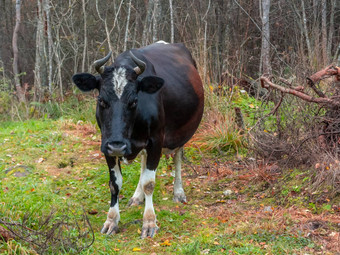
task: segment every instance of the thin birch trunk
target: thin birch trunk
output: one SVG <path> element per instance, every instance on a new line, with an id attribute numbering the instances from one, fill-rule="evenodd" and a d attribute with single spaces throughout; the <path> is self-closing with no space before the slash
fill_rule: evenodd
<path id="1" fill-rule="evenodd" d="M 208 6 L 205 14 L 203 18 L 205 26 L 204 31 L 204 59 L 203 70 L 204 82 L 207 82 L 207 60 L 208 56 L 207 47 L 207 23 L 208 25 L 207 16 L 210 9 L 211 1 L 209 0 Z"/>
<path id="2" fill-rule="evenodd" d="M 18 60 L 19 62 L 18 40 L 18 34 L 20 26 L 21 20 L 21 2 L 20 0 L 16 0 L 16 21 L 12 39 L 13 55 L 13 70 L 15 85 L 18 98 L 20 102 L 25 102 L 25 92 L 21 86 L 19 77 Z"/>
<path id="3" fill-rule="evenodd" d="M 110 37 L 110 33 L 111 33 L 108 27 L 106 14 L 104 19 L 103 17 L 102 17 L 99 10 L 98 4 L 98 0 L 96 0 L 96 8 L 98 16 L 100 19 L 104 24 L 105 31 L 106 33 L 106 37 L 107 37 L 106 39 L 108 43 L 109 50 L 114 53 L 112 46 Z M 117 18 L 117 15 L 116 16 Z"/>
<path id="4" fill-rule="evenodd" d="M 61 51 L 60 35 L 60 31 L 61 23 L 63 22 L 58 22 L 60 23 L 56 24 L 56 30 L 55 28 L 56 33 L 55 40 L 56 44 L 55 49 L 55 55 L 57 66 L 57 74 L 60 93 L 61 98 L 63 101 L 63 91 L 62 72 L 61 67 L 63 63 L 63 62 L 61 58 L 61 54 L 62 50 Z"/>
<path id="5" fill-rule="evenodd" d="M 332 55 L 331 50 L 332 52 L 332 43 L 334 32 L 334 12 L 335 14 L 337 0 L 331 0 L 331 8 L 330 12 L 329 27 L 328 39 L 327 48 L 327 53 L 328 57 L 331 57 Z"/>
<path id="6" fill-rule="evenodd" d="M 84 72 L 85 72 L 86 56 L 88 40 L 87 35 L 87 26 L 86 5 L 86 1 L 84 0 L 82 0 L 83 19 L 84 39 L 83 55 L 81 71 Z"/>
<path id="7" fill-rule="evenodd" d="M 158 32 L 158 26 L 160 17 L 161 9 L 161 8 L 159 0 L 154 0 L 154 4 L 153 19 L 153 42 L 159 41 L 157 40 L 159 39 Z"/>
<path id="8" fill-rule="evenodd" d="M 127 47 L 128 38 L 129 34 L 129 25 L 130 21 L 131 9 L 131 1 L 133 0 L 130 0 L 128 4 L 128 11 L 127 20 L 125 32 L 124 41 L 124 46 L 123 50 L 126 51 Z"/>
<path id="9" fill-rule="evenodd" d="M 173 5 L 172 0 L 169 0 L 170 16 L 170 25 L 171 35 L 170 42 L 173 43 L 174 43 L 174 24 L 173 9 Z"/>
<path id="10" fill-rule="evenodd" d="M 40 0 L 37 0 L 38 9 L 37 22 L 36 41 L 36 45 L 35 64 L 35 72 L 34 70 L 35 76 L 35 82 L 34 80 L 35 88 L 35 96 L 34 101 L 38 101 L 37 96 L 38 98 L 40 97 L 41 83 L 41 64 L 40 47 L 43 27 L 43 23 L 41 19 L 41 4 Z"/>
<path id="11" fill-rule="evenodd" d="M 149 33 L 151 23 L 152 13 L 153 4 L 153 0 L 149 0 L 148 2 L 147 9 L 146 18 L 144 24 L 142 38 L 142 45 L 145 46 L 148 42 L 148 38 L 147 38 L 149 34 L 148 31 Z"/>
<path id="12" fill-rule="evenodd" d="M 327 48 L 327 5 L 326 0 L 322 0 L 321 3 L 321 12 L 322 16 L 321 21 L 321 27 L 322 33 L 321 31 L 322 37 L 322 51 L 323 65 L 327 65 L 328 61 Z"/>
<path id="13" fill-rule="evenodd" d="M 269 24 L 270 19 L 269 18 L 271 1 L 269 0 L 260 0 L 260 5 L 262 12 L 261 18 L 262 20 L 262 37 L 261 54 L 260 73 L 262 74 L 266 74 L 270 75 L 272 73 L 270 61 L 270 28 Z"/>
<path id="14" fill-rule="evenodd" d="M 49 68 L 48 73 L 48 85 L 49 91 L 51 94 L 53 89 L 52 86 L 53 66 L 53 42 L 51 29 L 50 12 L 50 7 L 49 0 L 44 0 L 44 8 L 46 15 L 47 37 L 48 35 L 48 60 L 47 60 Z"/>
<path id="15" fill-rule="evenodd" d="M 303 19 L 303 31 L 306 41 L 307 46 L 308 54 L 309 61 L 312 61 L 312 53 L 310 41 L 307 26 L 307 21 L 305 7 L 304 0 L 301 0 L 301 4 Z"/>

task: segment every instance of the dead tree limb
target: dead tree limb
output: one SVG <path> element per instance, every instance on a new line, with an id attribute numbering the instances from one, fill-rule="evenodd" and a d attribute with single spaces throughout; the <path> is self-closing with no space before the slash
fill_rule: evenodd
<path id="1" fill-rule="evenodd" d="M 263 76 L 260 78 L 261 82 L 261 86 L 264 88 L 273 88 L 282 92 L 285 93 L 291 94 L 304 100 L 309 102 L 313 102 L 318 104 L 322 104 L 326 106 L 327 107 L 339 107 L 340 105 L 340 101 L 333 100 L 329 98 L 325 97 L 321 97 L 317 98 L 311 96 L 299 90 L 293 88 L 289 88 L 283 87 L 272 82 L 267 78 L 267 77 Z"/>
<path id="2" fill-rule="evenodd" d="M 340 78 L 340 67 L 334 66 L 335 65 L 330 65 L 325 68 L 315 73 L 309 77 L 307 78 L 308 82 L 308 83 L 312 83 L 314 84 L 322 80 L 331 76 L 336 76 L 336 78 L 339 82 Z"/>
<path id="3" fill-rule="evenodd" d="M 307 79 L 307 83 L 314 91 L 319 97 L 325 97 L 325 95 L 323 92 L 316 88 L 315 84 L 323 79 L 327 78 L 331 76 L 336 76 L 336 78 L 339 82 L 340 80 L 340 68 L 336 66 L 332 65 L 330 65 L 325 68 L 315 73 L 309 77 L 305 78 Z"/>

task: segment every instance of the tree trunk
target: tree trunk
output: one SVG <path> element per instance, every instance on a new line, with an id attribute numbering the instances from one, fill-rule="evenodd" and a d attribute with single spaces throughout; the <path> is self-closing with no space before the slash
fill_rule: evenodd
<path id="1" fill-rule="evenodd" d="M 301 0 L 301 4 L 303 19 L 303 31 L 306 41 L 308 53 L 309 62 L 313 61 L 312 60 L 312 53 L 310 41 L 307 26 L 307 21 L 305 7 L 304 0 Z"/>
<path id="2" fill-rule="evenodd" d="M 49 0 L 45 0 L 43 1 L 44 7 L 45 8 L 43 8 L 46 14 L 46 24 L 47 28 L 48 46 L 48 58 L 47 60 L 49 69 L 48 70 L 48 85 L 49 93 L 52 94 L 52 90 L 53 90 L 52 86 L 53 66 L 53 42 L 51 29 L 50 12 L 50 7 Z"/>
<path id="3" fill-rule="evenodd" d="M 22 87 L 20 83 L 19 74 L 18 63 L 19 59 L 18 42 L 18 34 L 20 26 L 21 20 L 21 2 L 20 0 L 16 0 L 16 21 L 12 39 L 13 55 L 13 71 L 15 84 L 16 90 L 17 95 L 20 102 L 25 102 L 25 91 Z"/>
<path id="4" fill-rule="evenodd" d="M 260 0 L 261 4 L 262 12 L 261 18 L 262 22 L 262 41 L 261 52 L 260 73 L 264 74 L 269 75 L 272 73 L 270 61 L 270 34 L 269 17 L 271 2 L 270 0 Z"/>
<path id="5" fill-rule="evenodd" d="M 159 0 L 154 0 L 154 5 L 153 22 L 153 42 L 159 41 L 158 40 L 158 26 L 160 18 L 161 12 L 161 6 Z"/>
<path id="6" fill-rule="evenodd" d="M 172 43 L 174 43 L 174 24 L 173 9 L 173 4 L 172 0 L 169 0 L 170 17 L 170 28 L 171 32 L 170 41 Z"/>
<path id="7" fill-rule="evenodd" d="M 35 59 L 35 72 L 34 70 L 35 76 L 35 80 L 34 82 L 35 86 L 35 90 L 34 101 L 37 101 L 40 96 L 41 84 L 41 56 L 40 56 L 41 40 L 43 27 L 43 23 L 41 19 L 41 4 L 40 0 L 37 0 L 38 9 L 37 22 L 36 40 Z"/>
<path id="8" fill-rule="evenodd" d="M 82 64 L 81 71 L 84 72 L 85 72 L 86 57 L 88 40 L 87 35 L 87 23 L 86 6 L 86 1 L 84 0 L 82 0 L 83 19 L 84 39 L 83 56 L 82 60 Z"/>
<path id="9" fill-rule="evenodd" d="M 337 0 L 331 0 L 331 8 L 330 12 L 329 27 L 328 39 L 327 48 L 327 54 L 329 58 L 332 56 L 332 43 L 334 32 L 334 12 L 335 14 Z"/>
<path id="10" fill-rule="evenodd" d="M 328 63 L 327 44 L 327 5 L 326 0 L 322 0 L 321 3 L 322 7 L 321 8 L 322 19 L 321 20 L 322 40 L 322 53 L 323 65 L 327 65 Z"/>
<path id="11" fill-rule="evenodd" d="M 204 30 L 204 47 L 203 45 L 204 50 L 203 57 L 204 55 L 203 68 L 203 81 L 206 82 L 207 82 L 207 61 L 208 57 L 207 46 L 207 38 L 208 22 L 208 18 L 207 17 L 210 10 L 211 2 L 210 0 L 209 0 L 207 9 L 205 15 L 203 17 L 204 25 L 205 23 Z"/>
<path id="12" fill-rule="evenodd" d="M 148 37 L 151 24 L 152 13 L 153 5 L 153 0 L 149 0 L 147 6 L 147 11 L 145 20 L 143 30 L 142 41 L 142 45 L 144 46 L 148 44 Z"/>
<path id="13" fill-rule="evenodd" d="M 129 25 L 130 21 L 131 9 L 131 1 L 133 0 L 130 0 L 128 4 L 128 12 L 126 26 L 124 40 L 124 46 L 123 50 L 126 51 L 127 47 L 127 45 L 129 34 Z"/>

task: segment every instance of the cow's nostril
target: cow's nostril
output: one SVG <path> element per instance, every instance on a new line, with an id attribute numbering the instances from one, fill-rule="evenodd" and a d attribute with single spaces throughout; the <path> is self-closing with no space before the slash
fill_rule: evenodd
<path id="1" fill-rule="evenodd" d="M 108 153 L 113 156 L 123 156 L 125 152 L 125 150 L 127 146 L 128 145 L 119 142 L 117 143 L 109 143 L 108 146 Z"/>

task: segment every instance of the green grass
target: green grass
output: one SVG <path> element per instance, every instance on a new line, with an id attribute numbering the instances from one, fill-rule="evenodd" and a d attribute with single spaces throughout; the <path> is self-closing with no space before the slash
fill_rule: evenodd
<path id="1" fill-rule="evenodd" d="M 141 223 L 144 206 L 128 208 L 127 204 L 138 182 L 139 174 L 139 164 L 123 165 L 123 188 L 120 194 L 120 206 L 121 212 L 120 233 L 108 237 L 99 233 L 109 207 L 110 194 L 108 184 L 108 170 L 104 159 L 99 150 L 99 135 L 92 124 L 61 120 L 54 121 L 45 119 L 22 122 L 0 122 L 0 218 L 20 222 L 28 215 L 25 225 L 33 229 L 38 229 L 43 219 L 54 209 L 56 220 L 66 213 L 79 217 L 85 212 L 96 211 L 98 214 L 87 214 L 94 231 L 95 239 L 94 244 L 79 254 L 149 254 L 153 252 L 159 254 L 303 254 L 310 249 L 319 248 L 311 240 L 292 230 L 284 231 L 274 217 L 254 217 L 258 208 L 249 209 L 246 199 L 239 203 L 239 195 L 233 195 L 229 200 L 221 194 L 226 185 L 232 184 L 231 176 L 217 180 L 198 179 L 191 167 L 184 166 L 183 184 L 189 200 L 187 204 L 177 204 L 172 201 L 172 179 L 168 165 L 173 160 L 163 157 L 158 168 L 154 201 L 160 232 L 152 239 L 140 239 Z M 34 254 L 34 247 L 21 240 L 13 240 L 6 243 L 0 241 L 0 253 L 15 254 Z M 29 165 L 29 174 L 24 177 L 15 177 L 12 172 L 6 173 L 5 170 L 16 165 Z M 193 166 L 200 166 L 202 155 L 198 155 L 195 148 L 189 148 L 186 156 Z M 60 247 L 59 254 L 78 254 L 75 250 Z M 76 231 L 73 227 L 69 232 Z M 228 200 L 230 204 L 221 200 Z"/>

